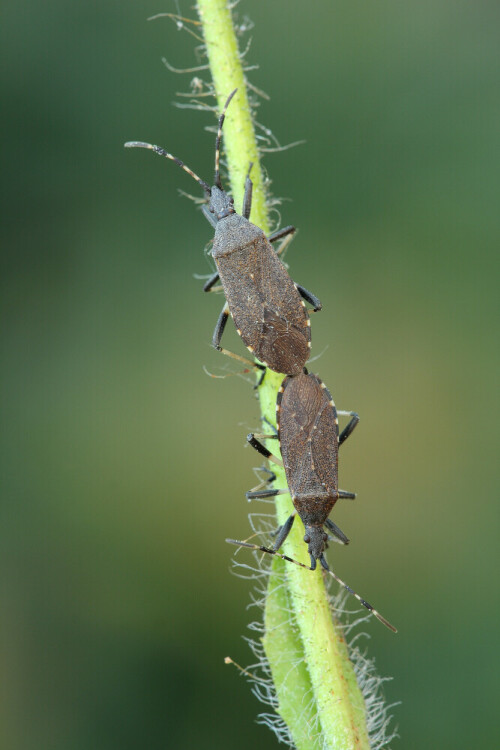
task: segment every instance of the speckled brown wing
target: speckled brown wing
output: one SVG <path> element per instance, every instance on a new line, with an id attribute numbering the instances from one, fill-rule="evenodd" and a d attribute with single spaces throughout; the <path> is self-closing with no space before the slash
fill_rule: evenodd
<path id="1" fill-rule="evenodd" d="M 229 249 L 215 243 L 213 252 L 230 311 L 238 331 L 245 344 L 259 360 L 275 371 L 293 375 L 301 372 L 309 356 L 311 335 L 308 312 L 292 280 L 267 239 L 260 229 L 252 225 L 252 236 L 245 234 L 246 242 Z"/>
<path id="2" fill-rule="evenodd" d="M 337 468 L 338 456 L 338 428 L 335 408 L 332 404 L 329 392 L 315 375 L 303 373 L 293 378 L 285 378 L 277 415 L 281 450 L 289 488 L 292 496 L 320 496 L 331 495 L 336 499 L 338 484 Z"/>

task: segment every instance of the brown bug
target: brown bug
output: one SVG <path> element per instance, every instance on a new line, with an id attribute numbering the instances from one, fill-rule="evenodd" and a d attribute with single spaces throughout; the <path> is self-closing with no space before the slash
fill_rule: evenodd
<path id="1" fill-rule="evenodd" d="M 310 303 L 317 312 L 322 306 L 318 298 L 292 281 L 278 256 L 294 234 L 296 228 L 289 226 L 267 237 L 262 230 L 249 221 L 252 199 L 251 164 L 245 183 L 242 213 L 236 214 L 233 198 L 226 193 L 222 185 L 219 167 L 222 132 L 226 111 L 236 90 L 229 95 L 219 119 L 215 148 L 215 170 L 214 185 L 210 187 L 181 161 L 160 147 L 141 142 L 128 142 L 124 146 L 147 148 L 175 162 L 201 185 L 209 201 L 208 207 L 203 207 L 204 214 L 216 231 L 211 253 L 218 269 L 204 285 L 204 291 L 211 291 L 220 277 L 226 300 L 213 334 L 212 344 L 216 349 L 247 363 L 246 359 L 221 348 L 220 343 L 228 317 L 232 316 L 238 332 L 246 346 L 261 363 L 275 371 L 291 375 L 300 374 L 309 357 L 311 341 L 310 319 L 304 300 Z M 285 239 L 276 253 L 270 244 L 280 239 Z"/>
<path id="2" fill-rule="evenodd" d="M 324 555 L 328 539 L 327 529 L 340 541 L 346 545 L 349 541 L 346 536 L 328 517 L 338 498 L 354 499 L 356 494 L 338 489 L 338 448 L 354 430 L 360 419 L 355 412 L 337 412 L 329 391 L 317 376 L 306 371 L 297 376 L 285 378 L 279 390 L 276 405 L 278 433 L 271 435 L 248 434 L 247 441 L 265 457 L 279 464 L 283 463 L 289 489 L 274 489 L 246 493 L 248 499 L 261 498 L 290 493 L 296 512 L 276 531 L 276 540 L 272 549 L 234 540 L 225 541 L 274 554 L 304 567 L 309 567 L 278 552 L 291 530 L 297 512 L 305 527 L 304 541 L 307 545 L 311 563 L 309 569 L 314 571 L 318 559 L 323 568 L 352 594 L 385 625 L 396 633 L 395 628 L 330 569 Z M 283 462 L 271 453 L 258 439 L 279 439 Z M 349 423 L 339 436 L 337 413 L 351 416 Z"/>

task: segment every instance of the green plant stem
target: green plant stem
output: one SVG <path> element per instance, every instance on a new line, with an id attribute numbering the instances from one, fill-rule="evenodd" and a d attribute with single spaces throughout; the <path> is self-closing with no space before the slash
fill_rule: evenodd
<path id="1" fill-rule="evenodd" d="M 269 229 L 267 211 L 263 181 L 254 129 L 250 112 L 245 80 L 227 0 L 199 0 L 197 6 L 207 50 L 211 72 L 220 111 L 232 90 L 239 89 L 228 110 L 224 127 L 224 148 L 227 158 L 233 195 L 237 206 L 242 204 L 245 178 L 250 163 L 253 163 L 251 174 L 253 185 L 252 220 L 268 234 Z"/>
<path id="2" fill-rule="evenodd" d="M 265 610 L 265 633 L 263 644 L 270 666 L 278 699 L 278 712 L 287 724 L 296 746 L 300 750 L 369 748 L 364 701 L 356 680 L 340 625 L 333 622 L 328 598 L 320 568 L 313 573 L 274 558 L 272 570 L 283 576 L 284 588 L 278 585 L 271 574 Z M 238 92 L 229 109 L 224 128 L 225 149 L 233 194 L 237 206 L 241 206 L 244 182 L 249 163 L 253 161 L 252 177 L 254 188 L 251 220 L 269 233 L 265 198 L 255 136 L 237 44 L 227 0 L 198 0 L 198 11 L 206 44 L 211 71 L 220 109 L 231 91 L 238 87 Z M 275 424 L 276 395 L 284 376 L 268 370 L 259 392 L 262 415 Z M 309 565 L 302 523 L 297 517 L 284 546 L 284 553 Z M 276 514 L 280 525 L 294 512 L 289 494 L 276 497 Z M 284 472 L 277 467 L 277 487 L 286 487 Z M 278 450 L 273 440 L 272 451 Z"/>

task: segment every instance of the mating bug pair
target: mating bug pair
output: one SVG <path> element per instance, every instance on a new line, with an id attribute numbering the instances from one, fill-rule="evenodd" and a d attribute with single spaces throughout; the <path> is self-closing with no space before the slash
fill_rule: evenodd
<path id="1" fill-rule="evenodd" d="M 279 438 L 289 489 L 252 493 L 253 497 L 267 497 L 290 491 L 295 508 L 305 526 L 305 538 L 311 560 L 310 570 L 315 570 L 317 561 L 386 626 L 395 631 L 394 627 L 329 569 L 324 553 L 328 537 L 324 526 L 345 545 L 349 541 L 328 516 L 339 497 L 354 499 L 355 495 L 338 489 L 338 449 L 358 423 L 358 416 L 350 411 L 351 420 L 339 438 L 337 413 L 331 396 L 318 378 L 307 373 L 305 366 L 310 354 L 311 338 L 310 319 L 304 301 L 311 303 L 315 311 L 321 310 L 321 303 L 314 295 L 292 281 L 278 256 L 295 231 L 294 226 L 287 227 L 267 238 L 263 231 L 249 222 L 252 198 L 251 165 L 246 178 L 242 214 L 236 214 L 233 200 L 223 189 L 219 167 L 222 130 L 227 108 L 236 90 L 228 98 L 219 119 L 215 148 L 215 176 L 212 188 L 181 161 L 160 147 L 142 142 L 128 142 L 124 146 L 147 148 L 175 162 L 201 185 L 209 201 L 202 211 L 215 230 L 212 254 L 217 270 L 203 287 L 209 292 L 220 278 L 226 299 L 214 332 L 212 344 L 220 351 L 265 371 L 266 367 L 286 375 L 278 394 L 277 405 L 278 434 L 260 438 Z M 247 347 L 261 364 L 251 362 L 222 348 L 220 343 L 229 314 L 233 317 L 238 332 Z M 278 552 L 291 530 L 295 514 L 278 530 L 273 549 L 234 540 L 228 542 L 279 555 L 288 561 L 308 567 Z M 280 463 L 259 441 L 254 434 L 248 440 L 261 454 Z M 285 240 L 276 253 L 271 243 L 279 239 Z"/>

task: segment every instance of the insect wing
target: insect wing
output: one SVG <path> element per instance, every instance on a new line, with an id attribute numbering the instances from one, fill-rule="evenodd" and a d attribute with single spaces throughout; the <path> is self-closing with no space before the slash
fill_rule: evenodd
<path id="1" fill-rule="evenodd" d="M 321 385 L 321 381 L 313 375 L 301 374 L 293 378 L 286 378 L 282 386 L 283 390 L 279 404 L 278 422 L 279 426 L 281 450 L 290 490 L 294 495 L 303 495 L 324 494 L 325 488 L 330 492 L 335 492 L 337 487 L 337 458 L 338 442 L 335 410 L 329 403 L 329 394 Z"/>
<path id="2" fill-rule="evenodd" d="M 250 240 L 222 254 L 223 242 L 214 245 L 214 255 L 231 313 L 237 329 L 245 344 L 261 362 L 265 363 L 273 370 L 295 375 L 301 372 L 309 356 L 311 335 L 308 315 L 293 282 L 263 233 L 255 227 L 248 225 L 257 231 Z"/>

